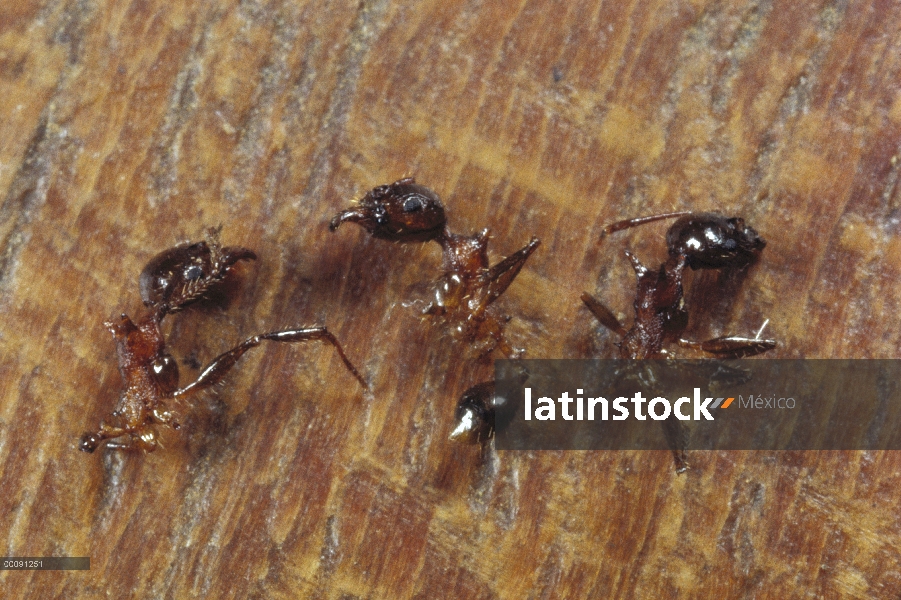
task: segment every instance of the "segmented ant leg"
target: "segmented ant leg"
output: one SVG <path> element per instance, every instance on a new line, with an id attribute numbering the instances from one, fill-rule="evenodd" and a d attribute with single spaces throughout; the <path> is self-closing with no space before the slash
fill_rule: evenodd
<path id="1" fill-rule="evenodd" d="M 349 360 L 335 337 L 324 327 L 315 327 L 293 330 L 289 330 L 273 332 L 252 336 L 234 348 L 217 357 L 210 365 L 206 367 L 196 380 L 183 388 L 175 391 L 173 396 L 178 397 L 210 387 L 222 380 L 245 352 L 259 345 L 265 340 L 290 343 L 318 340 L 323 340 L 333 345 L 347 368 L 361 384 L 364 388 L 368 389 L 367 384 L 355 367 Z"/>
<path id="2" fill-rule="evenodd" d="M 717 338 L 701 342 L 696 342 L 680 339 L 678 342 L 680 346 L 697 349 L 721 359 L 737 359 L 756 355 L 773 349 L 778 345 L 775 340 L 730 336 Z"/>
<path id="3" fill-rule="evenodd" d="M 517 276 L 526 261 L 540 244 L 540 240 L 533 237 L 527 245 L 489 269 L 485 276 L 488 283 L 488 287 L 487 304 L 490 304 L 503 294 Z"/>
<path id="4" fill-rule="evenodd" d="M 335 336 L 323 326 L 293 330 L 289 330 L 273 332 L 260 335 L 262 339 L 278 342 L 285 342 L 289 343 L 319 340 L 326 341 L 334 347 L 347 368 L 354 376 L 364 389 L 369 389 L 368 385 L 356 368 L 346 355 L 342 347 Z"/>
<path id="5" fill-rule="evenodd" d="M 108 448 L 119 450 L 138 450 L 152 453 L 157 447 L 156 435 L 152 428 L 146 427 L 138 430 L 138 434 L 121 427 L 114 427 L 101 423 L 100 430 L 94 433 L 85 433 L 82 437 L 79 444 L 79 450 L 92 454 L 105 441 Z M 106 441 L 121 437 L 124 437 L 124 441 Z"/>
<path id="6" fill-rule="evenodd" d="M 600 323 L 612 331 L 616 333 L 621 337 L 625 336 L 627 331 L 612 312 L 602 303 L 586 292 L 583 292 L 580 297 L 585 305 L 597 319 Z"/>
<path id="7" fill-rule="evenodd" d="M 615 222 L 604 227 L 601 235 L 601 239 L 612 233 L 647 223 L 667 219 L 685 216 L 692 213 L 688 211 L 681 211 L 677 212 L 667 213 L 643 217 L 636 218 Z"/>
<path id="8" fill-rule="evenodd" d="M 79 445 L 79 450 L 89 453 L 93 453 L 105 440 L 114 438 L 126 435 L 127 431 L 122 428 L 108 426 L 102 422 L 100 430 L 94 433 L 86 432 L 81 438 Z"/>

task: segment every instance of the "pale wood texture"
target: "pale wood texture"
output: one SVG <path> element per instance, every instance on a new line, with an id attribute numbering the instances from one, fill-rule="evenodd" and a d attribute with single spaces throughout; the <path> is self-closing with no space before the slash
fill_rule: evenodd
<path id="1" fill-rule="evenodd" d="M 901 6 L 888 0 L 435 2 L 19 0 L 0 4 L 0 515 L 5 555 L 91 555 L 91 572 L 0 572 L 3 595 L 28 597 L 505 598 L 897 598 L 901 592 L 901 455 L 893 452 L 693 452 L 691 472 L 676 476 L 668 452 L 485 453 L 446 442 L 457 395 L 490 374 L 490 366 L 462 359 L 463 349 L 402 303 L 424 295 L 440 268 L 438 247 L 393 247 L 349 225 L 330 235 L 328 218 L 371 187 L 410 173 L 443 196 L 455 232 L 493 228 L 492 255 L 508 255 L 537 234 L 543 243 L 499 305 L 515 318 L 507 333 L 533 357 L 612 356 L 615 337 L 599 328 L 578 300 L 583 290 L 595 293 L 628 322 L 635 279 L 622 252 L 629 248 L 649 264 L 664 257 L 663 223 L 598 242 L 599 227 L 611 220 L 677 208 L 741 214 L 770 241 L 761 262 L 732 294 L 718 295 L 715 277 L 694 277 L 692 335 L 753 334 L 766 317 L 780 357 L 899 357 L 901 292 Z M 262 259 L 241 269 L 240 285 L 228 298 L 172 318 L 169 339 L 186 381 L 209 359 L 251 333 L 296 324 L 327 324 L 374 385 L 366 397 L 328 346 L 258 348 L 198 407 L 190 423 L 155 454 L 79 453 L 76 439 L 111 410 L 121 387 L 112 340 L 101 323 L 112 314 L 141 311 L 136 277 L 151 255 L 222 223 L 224 243 L 252 247 Z"/>

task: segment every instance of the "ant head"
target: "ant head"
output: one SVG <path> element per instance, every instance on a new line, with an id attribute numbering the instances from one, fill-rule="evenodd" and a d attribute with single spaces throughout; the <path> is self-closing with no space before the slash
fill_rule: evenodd
<path id="1" fill-rule="evenodd" d="M 444 208 L 437 194 L 427 187 L 416 184 L 414 178 L 406 178 L 390 184 L 377 187 L 367 193 L 357 206 L 337 214 L 330 223 L 330 230 L 334 231 L 345 221 L 355 222 L 367 230 L 373 237 L 401 242 L 422 242 L 435 239 L 443 235 L 446 222 Z"/>
<path id="2" fill-rule="evenodd" d="M 210 244 L 206 241 L 179 245 L 158 254 L 149 261 L 140 274 L 139 283 L 142 300 L 146 306 L 160 307 L 168 304 L 173 308 L 179 307 L 195 299 L 191 294 L 193 289 L 199 288 L 211 278 L 221 277 L 240 260 L 256 260 L 255 252 L 239 247 L 218 247 L 218 230 L 210 230 Z"/>
<path id="3" fill-rule="evenodd" d="M 766 245 L 766 241 L 752 228 L 746 225 L 741 217 L 728 218 L 715 213 L 697 213 L 684 216 L 676 221 L 667 233 L 667 243 L 671 255 L 682 255 L 686 257 L 688 266 L 694 269 L 744 268 L 754 262 Z"/>

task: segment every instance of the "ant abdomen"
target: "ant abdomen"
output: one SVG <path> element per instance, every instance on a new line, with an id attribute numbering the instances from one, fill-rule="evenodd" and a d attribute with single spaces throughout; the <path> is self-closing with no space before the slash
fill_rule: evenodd
<path id="1" fill-rule="evenodd" d="M 766 245 L 766 241 L 752 228 L 746 225 L 741 217 L 726 217 L 718 213 L 709 212 L 695 213 L 683 211 L 636 218 L 616 222 L 605 227 L 603 231 L 603 235 L 655 221 L 678 217 L 677 221 L 667 230 L 666 241 L 669 252 L 672 257 L 685 256 L 687 265 L 693 270 L 704 269 L 743 268 L 755 262 Z"/>
<path id="2" fill-rule="evenodd" d="M 678 219 L 667 231 L 666 241 L 670 254 L 674 256 L 682 255 L 686 257 L 688 266 L 694 270 L 703 269 L 742 268 L 754 263 L 767 242 L 752 228 L 746 225 L 741 217 L 728 218 L 716 213 L 690 213 Z"/>

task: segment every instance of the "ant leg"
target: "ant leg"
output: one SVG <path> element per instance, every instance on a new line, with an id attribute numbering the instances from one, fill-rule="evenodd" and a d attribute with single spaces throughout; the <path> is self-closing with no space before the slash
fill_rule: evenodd
<path id="1" fill-rule="evenodd" d="M 527 245 L 489 269 L 484 277 L 488 283 L 488 291 L 486 304 L 490 304 L 503 294 L 517 276 L 526 261 L 540 244 L 540 240 L 533 237 Z"/>
<path id="2" fill-rule="evenodd" d="M 130 430 L 120 427 L 113 427 L 101 422 L 100 430 L 95 433 L 85 433 L 82 437 L 79 444 L 79 450 L 92 454 L 97 448 L 107 440 L 128 436 L 123 442 L 105 442 L 108 448 L 119 450 L 139 450 L 152 453 L 158 445 L 155 433 L 152 428 L 144 426 L 136 430 Z"/>
<path id="3" fill-rule="evenodd" d="M 666 213 L 655 215 L 624 220 L 613 223 L 606 226 L 602 229 L 601 239 L 614 232 L 630 228 L 647 223 L 666 219 L 684 216 L 691 213 L 687 211 L 680 211 L 678 212 Z"/>
<path id="4" fill-rule="evenodd" d="M 175 430 L 180 429 L 181 425 L 179 421 L 179 417 L 177 412 L 169 408 L 161 402 L 159 402 L 157 407 L 152 410 L 150 414 L 153 421 L 156 423 L 168 426 Z"/>
<path id="5" fill-rule="evenodd" d="M 583 302 L 590 311 L 597 319 L 600 323 L 617 334 L 621 337 L 625 336 L 627 331 L 618 320 L 614 314 L 608 308 L 595 298 L 584 291 L 580 297 Z"/>
<path id="6" fill-rule="evenodd" d="M 79 450 L 89 453 L 93 453 L 105 440 L 122 436 L 128 433 L 124 428 L 116 427 L 111 427 L 101 422 L 100 430 L 95 433 L 86 432 L 81 438 L 79 445 Z"/>
<path id="7" fill-rule="evenodd" d="M 730 336 L 717 338 L 701 342 L 694 342 L 680 339 L 678 342 L 680 346 L 698 349 L 721 359 L 737 359 L 756 355 L 774 349 L 778 343 L 774 340 Z"/>
<path id="8" fill-rule="evenodd" d="M 347 368 L 366 390 L 368 386 L 353 364 L 350 362 L 336 338 L 324 327 L 308 328 L 273 332 L 252 336 L 234 348 L 217 357 L 210 365 L 206 367 L 197 379 L 188 385 L 174 392 L 173 396 L 178 397 L 213 386 L 220 381 L 237 362 L 244 353 L 260 344 L 265 340 L 290 343 L 317 340 L 323 340 L 333 345 Z"/>
<path id="9" fill-rule="evenodd" d="M 356 368 L 346 355 L 342 347 L 335 336 L 323 326 L 309 328 L 272 332 L 260 335 L 262 339 L 279 342 L 286 342 L 290 343 L 317 340 L 322 340 L 327 342 L 334 347 L 347 368 L 359 382 L 364 389 L 369 390 L 368 385 Z"/>

